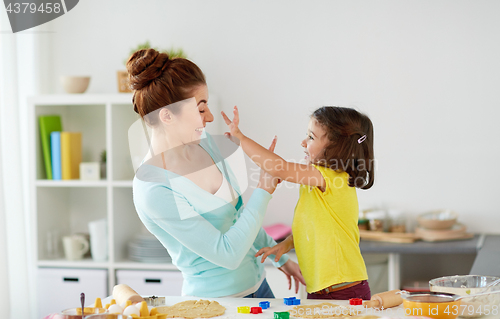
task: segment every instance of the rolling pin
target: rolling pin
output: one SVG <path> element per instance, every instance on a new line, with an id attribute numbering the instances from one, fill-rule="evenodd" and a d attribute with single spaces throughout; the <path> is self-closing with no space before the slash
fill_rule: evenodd
<path id="1" fill-rule="evenodd" d="M 112 294 L 113 298 L 114 299 L 115 299 L 117 304 L 120 305 L 125 302 L 129 300 L 134 304 L 140 302 L 144 301 L 144 299 L 135 291 L 127 285 L 125 284 L 120 284 L 115 286 L 114 286 Z"/>
<path id="2" fill-rule="evenodd" d="M 401 290 L 393 290 L 373 295 L 371 298 L 371 300 L 363 302 L 363 306 L 366 308 L 374 308 L 379 309 L 383 308 L 385 309 L 397 306 L 403 303 L 403 300 L 400 294 L 396 294 Z"/>

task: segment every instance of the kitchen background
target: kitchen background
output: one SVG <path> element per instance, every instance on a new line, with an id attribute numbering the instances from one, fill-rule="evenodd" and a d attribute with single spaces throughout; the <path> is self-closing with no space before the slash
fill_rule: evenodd
<path id="1" fill-rule="evenodd" d="M 373 189 L 358 192 L 360 208 L 376 208 L 389 210 L 410 220 L 420 213 L 446 207 L 457 212 L 470 232 L 500 234 L 498 182 L 500 177 L 497 120 L 499 116 L 500 57 L 500 1 L 247 1 L 243 2 L 190 0 L 180 1 L 85 0 L 65 15 L 39 27 L 12 36 L 5 11 L 1 10 L 0 48 L 2 52 L 0 124 L 2 165 L 3 208 L 0 229 L 6 238 L 0 238 L 0 277 L 9 289 L 0 289 L 0 300 L 11 300 L 11 308 L 26 303 L 19 298 L 33 300 L 34 294 L 29 289 L 27 237 L 26 220 L 30 206 L 27 166 L 27 95 L 64 93 L 59 81 L 60 75 L 90 75 L 91 79 L 87 93 L 117 93 L 116 71 L 122 69 L 131 48 L 147 40 L 155 47 L 180 47 L 206 74 L 210 93 L 215 97 L 212 109 L 229 111 L 235 105 L 239 105 L 242 131 L 265 146 L 278 134 L 277 153 L 289 160 L 299 160 L 304 156 L 299 142 L 304 138 L 309 114 L 320 105 L 336 105 L 354 107 L 370 116 L 375 126 L 375 152 L 377 160 L 377 179 Z M 263 224 L 283 223 L 290 225 L 299 188 L 284 184 L 275 194 Z M 7 61 L 17 67 L 16 78 L 7 79 Z M 225 126 L 217 114 L 212 132 L 223 132 Z M 13 149 L 20 149 L 20 153 L 8 154 Z"/>

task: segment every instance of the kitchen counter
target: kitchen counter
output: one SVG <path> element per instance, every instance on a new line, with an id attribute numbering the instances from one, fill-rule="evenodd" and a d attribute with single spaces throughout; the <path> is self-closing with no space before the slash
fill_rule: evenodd
<path id="1" fill-rule="evenodd" d="M 485 275 L 496 276 L 500 277 L 500 235 L 487 235 L 482 246 L 479 251 L 472 267 L 470 274 L 479 275 Z"/>
<path id="2" fill-rule="evenodd" d="M 176 303 L 187 300 L 205 299 L 217 301 L 227 309 L 224 315 L 216 317 L 218 319 L 239 319 L 250 318 L 247 316 L 259 316 L 254 318 L 269 319 L 274 318 L 274 312 L 279 312 L 288 311 L 294 307 L 284 305 L 283 299 L 235 298 L 199 298 L 175 296 L 167 296 L 165 298 L 167 307 Z M 362 311 L 359 315 L 373 315 L 388 318 L 404 318 L 404 309 L 402 305 L 400 306 L 383 310 L 365 309 L 360 306 L 355 306 Z M 269 309 L 263 310 L 263 313 L 257 314 L 241 314 L 237 312 L 237 307 L 242 306 L 257 307 L 260 301 L 269 301 L 271 305 Z M 348 300 L 309 300 L 305 299 L 301 300 L 301 305 L 310 305 L 319 304 L 325 302 L 330 302 L 334 304 L 344 306 L 348 305 Z M 482 319 L 500 319 L 500 314 L 482 317 Z M 103 304 L 109 303 L 112 297 L 109 297 L 103 300 Z M 290 318 L 297 318 L 291 313 Z M 413 317 L 405 317 L 409 319 Z"/>
<path id="3" fill-rule="evenodd" d="M 360 243 L 360 249 L 362 253 L 387 253 L 410 254 L 447 254 L 476 253 L 481 247 L 486 235 L 482 234 L 477 234 L 472 239 L 438 242 L 433 242 L 417 241 L 411 244 L 405 243 L 391 243 L 361 240 Z"/>
<path id="4" fill-rule="evenodd" d="M 401 288 L 400 275 L 400 256 L 403 254 L 477 254 L 476 258 L 469 274 L 500 276 L 500 235 L 477 234 L 472 239 L 440 242 L 431 242 L 417 241 L 411 244 L 395 243 L 390 243 L 362 240 L 360 242 L 360 249 L 362 253 L 383 253 L 388 254 L 389 258 L 388 264 L 389 280 L 389 290 Z"/>

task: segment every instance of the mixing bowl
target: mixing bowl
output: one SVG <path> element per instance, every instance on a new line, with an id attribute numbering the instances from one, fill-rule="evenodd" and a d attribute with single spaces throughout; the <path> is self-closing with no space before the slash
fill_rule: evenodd
<path id="1" fill-rule="evenodd" d="M 85 307 L 84 308 L 84 316 L 87 316 L 92 314 L 96 314 L 105 313 L 106 311 L 107 310 L 103 308 Z M 82 312 L 81 306 L 77 308 L 72 308 L 66 309 L 61 312 L 62 315 L 77 315 L 81 316 Z"/>
<path id="2" fill-rule="evenodd" d="M 402 291 L 401 295 L 403 299 L 403 305 L 406 316 L 423 316 L 438 319 L 457 319 L 461 301 L 455 299 L 459 296 L 453 294 L 445 293 L 418 291 L 412 292 Z"/>
<path id="3" fill-rule="evenodd" d="M 496 292 L 500 291 L 500 284 L 488 288 L 484 288 L 489 284 L 492 283 L 500 277 L 472 275 L 458 275 L 456 276 L 449 276 L 433 279 L 429 281 L 430 290 L 433 292 L 449 293 L 464 296 L 486 292 Z M 495 308 L 497 312 L 500 312 L 500 294 L 496 293 L 482 296 L 464 298 L 461 303 L 463 310 L 460 314 L 461 317 L 470 317 L 468 318 L 478 317 L 487 314 L 488 310 L 493 311 Z"/>

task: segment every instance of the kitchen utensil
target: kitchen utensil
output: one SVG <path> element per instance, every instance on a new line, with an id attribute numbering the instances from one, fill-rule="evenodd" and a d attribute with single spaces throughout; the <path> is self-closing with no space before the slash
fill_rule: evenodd
<path id="1" fill-rule="evenodd" d="M 83 236 L 79 235 L 74 235 L 68 236 L 63 237 L 63 242 L 66 259 L 71 260 L 77 260 L 82 259 L 83 255 L 89 250 L 89 244 L 87 240 Z"/>
<path id="2" fill-rule="evenodd" d="M 46 233 L 46 244 L 45 248 L 46 258 L 49 259 L 55 259 L 59 258 L 61 254 L 60 245 L 61 239 L 59 230 L 51 230 Z"/>
<path id="3" fill-rule="evenodd" d="M 450 293 L 418 291 L 416 292 L 409 292 L 404 290 L 400 293 L 403 300 L 403 304 L 405 311 L 405 315 L 410 316 L 425 316 L 437 319 L 455 319 L 465 311 L 468 310 L 460 307 L 462 299 L 472 297 L 500 293 L 500 291 L 480 293 L 466 296 L 462 296 Z"/>
<path id="4" fill-rule="evenodd" d="M 363 306 L 366 308 L 374 308 L 379 309 L 383 308 L 385 309 L 393 307 L 398 306 L 403 302 L 403 300 L 400 294 L 401 290 L 392 290 L 382 293 L 376 294 L 371 297 L 371 300 L 363 302 Z"/>
<path id="5" fill-rule="evenodd" d="M 359 229 L 360 238 L 364 240 L 375 241 L 391 242 L 398 243 L 412 243 L 419 238 L 413 233 L 398 233 L 380 232 L 363 230 Z"/>
<path id="6" fill-rule="evenodd" d="M 485 291 L 486 291 L 488 287 L 489 288 L 497 285 L 500 283 L 500 278 L 496 280 L 487 285 L 482 289 Z"/>
<path id="7" fill-rule="evenodd" d="M 450 210 L 437 210 L 421 214 L 416 218 L 420 226 L 429 229 L 448 229 L 452 227 L 456 222 L 458 215 L 454 212 Z"/>
<path id="8" fill-rule="evenodd" d="M 89 222 L 88 226 L 90 235 L 90 242 L 91 254 L 94 261 L 106 261 L 108 257 L 108 248 L 107 227 L 107 223 L 106 219 L 102 219 L 98 220 Z"/>
<path id="9" fill-rule="evenodd" d="M 85 314 L 84 308 L 85 300 L 85 294 L 83 293 L 82 292 L 80 296 L 81 306 L 81 310 L 82 318 Z"/>
<path id="10" fill-rule="evenodd" d="M 467 311 L 460 315 L 462 317 L 479 317 L 484 315 L 484 306 L 489 305 L 500 305 L 500 295 L 495 295 L 495 294 L 476 297 L 471 297 L 471 295 L 489 291 L 500 291 L 500 286 L 496 286 L 500 278 L 491 276 L 467 275 L 457 275 L 455 276 L 448 276 L 436 278 L 429 281 L 430 290 L 434 292 L 440 292 L 456 294 L 456 295 L 465 296 L 461 303 L 462 307 L 467 307 Z"/>
<path id="11" fill-rule="evenodd" d="M 448 229 L 428 229 L 421 227 L 416 227 L 415 231 L 415 235 L 419 237 L 425 241 L 440 241 L 469 238 L 473 237 L 473 234 L 466 233 L 466 228 L 464 224 L 456 223 Z"/>
<path id="12" fill-rule="evenodd" d="M 117 304 L 121 304 L 124 303 L 129 300 L 133 303 L 137 303 L 145 300 L 134 290 L 127 285 L 125 284 L 120 284 L 115 286 L 114 285 L 112 295 L 114 299 L 115 299 Z"/>

